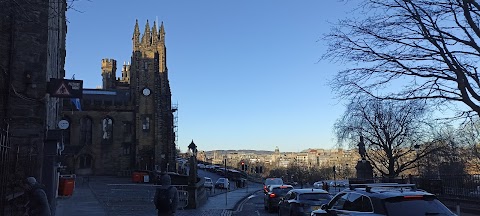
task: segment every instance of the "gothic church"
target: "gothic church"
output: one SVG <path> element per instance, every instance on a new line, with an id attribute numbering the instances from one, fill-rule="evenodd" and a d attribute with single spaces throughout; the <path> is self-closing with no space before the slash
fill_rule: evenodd
<path id="1" fill-rule="evenodd" d="M 121 77 L 116 77 L 117 61 L 113 59 L 101 59 L 101 73 L 103 81 L 102 89 L 83 89 L 83 97 L 80 101 L 80 106 L 76 106 L 69 100 L 64 100 L 64 108 L 63 113 L 64 119 L 70 122 L 70 126 L 64 133 L 65 146 L 62 163 L 70 173 L 100 175 L 129 175 L 134 170 L 160 170 L 176 171 L 175 125 L 174 120 L 176 108 L 172 107 L 171 96 L 166 59 L 165 32 L 163 21 L 158 32 L 156 21 L 150 29 L 148 19 L 142 36 L 137 21 L 135 25 L 132 39 L 133 43 L 133 50 L 130 63 L 124 63 L 121 70 Z"/>

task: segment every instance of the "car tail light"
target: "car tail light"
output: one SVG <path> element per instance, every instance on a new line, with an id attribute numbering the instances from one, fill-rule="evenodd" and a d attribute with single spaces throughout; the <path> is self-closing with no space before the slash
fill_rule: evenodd
<path id="1" fill-rule="evenodd" d="M 272 193 L 268 196 L 271 198 L 275 198 L 276 196 L 276 194 Z"/>
<path id="2" fill-rule="evenodd" d="M 413 200 L 420 200 L 424 198 L 423 196 L 404 196 L 404 199 Z"/>

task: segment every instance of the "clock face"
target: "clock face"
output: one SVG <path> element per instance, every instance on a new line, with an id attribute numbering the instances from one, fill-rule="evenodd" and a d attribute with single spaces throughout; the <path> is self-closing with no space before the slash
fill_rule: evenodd
<path id="1" fill-rule="evenodd" d="M 151 92 L 149 88 L 144 88 L 142 93 L 144 94 L 142 95 L 149 96 Z"/>

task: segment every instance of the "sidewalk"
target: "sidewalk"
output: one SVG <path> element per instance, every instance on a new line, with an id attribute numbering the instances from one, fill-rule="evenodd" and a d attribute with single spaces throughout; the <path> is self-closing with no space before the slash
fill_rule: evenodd
<path id="1" fill-rule="evenodd" d="M 59 216 L 82 216 L 86 215 L 93 216 L 103 216 L 107 215 L 106 211 L 100 203 L 95 197 L 93 193 L 86 182 L 84 185 L 77 182 L 75 184 L 75 189 L 73 195 L 70 197 L 57 197 L 56 215 Z"/>
<path id="2" fill-rule="evenodd" d="M 102 203 L 102 197 L 107 193 L 114 194 L 111 196 L 115 196 L 116 190 L 106 188 L 102 191 L 95 190 L 91 188 L 98 188 L 102 183 L 92 177 L 90 183 L 83 183 L 76 182 L 75 190 L 71 197 L 57 197 L 56 216 L 82 216 L 86 215 L 93 216 L 100 216 L 113 215 L 117 216 L 138 215 L 136 211 L 128 212 L 110 212 L 108 203 Z M 226 216 L 231 215 L 232 210 L 236 208 L 237 203 L 241 202 L 242 200 L 261 188 L 261 187 L 254 183 L 250 183 L 253 185 L 248 188 L 242 188 L 234 190 L 228 192 L 227 201 L 225 193 L 219 194 L 208 198 L 205 204 L 197 209 L 178 210 L 176 214 L 177 216 L 190 215 L 197 215 L 208 216 L 221 215 Z M 143 208 L 151 208 L 151 210 L 141 215 L 157 215 L 149 202 L 142 202 L 144 206 Z M 129 200 L 133 208 L 141 207 L 133 200 Z M 89 184 L 95 184 L 94 187 L 90 187 Z"/>

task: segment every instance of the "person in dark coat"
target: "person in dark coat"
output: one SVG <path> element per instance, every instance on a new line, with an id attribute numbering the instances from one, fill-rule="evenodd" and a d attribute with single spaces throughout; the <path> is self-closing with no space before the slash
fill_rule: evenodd
<path id="1" fill-rule="evenodd" d="M 25 190 L 25 194 L 28 198 L 29 201 L 27 205 L 28 213 L 29 216 L 51 216 L 51 211 L 50 207 L 45 190 L 43 186 L 44 185 L 39 184 L 34 177 L 27 177 L 23 182 L 23 187 Z"/>
<path id="2" fill-rule="evenodd" d="M 175 213 L 178 207 L 179 200 L 177 188 L 173 186 L 171 186 L 171 179 L 169 175 L 167 174 L 163 174 L 160 178 L 160 182 L 161 186 L 157 189 L 154 198 L 154 202 L 156 207 L 158 211 L 158 216 L 171 216 L 175 215 Z M 170 207 L 171 211 L 167 212 L 164 212 L 159 209 L 159 206 L 157 206 L 157 202 L 161 191 L 161 189 L 163 189 L 167 190 L 170 194 L 171 200 L 170 204 L 171 208 Z"/>

